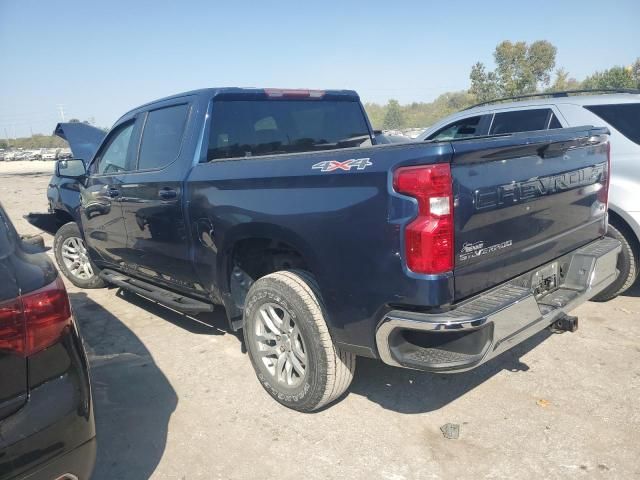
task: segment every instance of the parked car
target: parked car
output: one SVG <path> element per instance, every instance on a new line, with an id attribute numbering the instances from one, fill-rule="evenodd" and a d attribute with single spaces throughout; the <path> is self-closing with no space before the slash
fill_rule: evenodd
<path id="1" fill-rule="evenodd" d="M 357 355 L 378 358 L 390 365 L 436 372 L 454 372 L 472 369 L 548 326 L 571 331 L 578 324 L 565 314 L 615 281 L 620 241 L 605 237 L 609 163 L 607 129 L 590 127 L 565 128 L 552 132 L 530 132 L 460 141 L 378 144 L 356 92 L 225 88 L 199 90 L 148 103 L 125 114 L 99 145 L 83 135 L 65 135 L 73 149 L 92 144 L 93 157 L 59 163 L 59 175 L 81 182 L 78 219 L 57 230 L 53 250 L 62 272 L 78 287 L 95 288 L 110 284 L 137 293 L 179 311 L 197 314 L 223 304 L 232 330 L 242 329 L 248 354 L 261 384 L 275 400 L 299 411 L 314 411 L 343 395 L 352 380 Z M 64 132 L 69 124 L 59 124 L 55 132 Z"/>
<path id="2" fill-rule="evenodd" d="M 93 468 L 96 452 L 94 416 L 87 360 L 62 278 L 43 250 L 42 238 L 20 238 L 0 204 L 0 321 L 0 480 L 19 479 L 39 480 L 68 479 L 88 480 Z"/>
<path id="3" fill-rule="evenodd" d="M 445 118 L 423 132 L 417 139 L 438 141 L 534 130 L 547 130 L 584 125 L 606 126 L 610 131 L 612 163 L 609 209 L 609 228 L 608 235 L 620 241 L 623 246 L 618 265 L 621 275 L 608 288 L 593 298 L 597 301 L 607 301 L 623 293 L 632 286 L 638 277 L 640 253 L 640 196 L 636 193 L 640 187 L 640 90 L 611 90 L 595 95 L 593 91 L 575 91 L 528 95 L 509 99 L 500 99 L 469 108 Z"/>
<path id="4" fill-rule="evenodd" d="M 49 149 L 42 153 L 42 160 L 56 160 L 58 156 L 58 149 Z"/>

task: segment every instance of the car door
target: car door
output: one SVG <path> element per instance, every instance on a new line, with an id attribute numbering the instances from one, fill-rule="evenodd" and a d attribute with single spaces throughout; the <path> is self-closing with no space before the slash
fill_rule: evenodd
<path id="1" fill-rule="evenodd" d="M 89 175 L 84 186 L 81 190 L 81 200 L 80 217 L 88 249 L 92 252 L 92 256 L 99 264 L 114 265 L 123 265 L 123 253 L 127 246 L 127 239 L 120 200 L 124 174 L 130 169 L 135 157 L 139 125 L 137 118 L 133 117 L 114 127 L 100 147 L 89 168 Z"/>
<path id="2" fill-rule="evenodd" d="M 124 259 L 136 273 L 179 288 L 198 289 L 193 285 L 194 274 L 189 252 L 189 242 L 183 209 L 182 181 L 192 161 L 183 145 L 188 126 L 191 108 L 188 96 L 174 101 L 155 104 L 143 114 L 140 143 L 135 169 L 121 178 L 121 202 L 127 235 L 127 247 Z"/>

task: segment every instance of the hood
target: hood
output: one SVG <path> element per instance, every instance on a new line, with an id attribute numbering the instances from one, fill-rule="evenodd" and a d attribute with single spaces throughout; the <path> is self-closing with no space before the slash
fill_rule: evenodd
<path id="1" fill-rule="evenodd" d="M 85 123 L 75 122 L 73 123 L 58 123 L 54 131 L 54 135 L 64 139 L 68 142 L 74 158 L 81 159 L 88 163 L 92 158 L 107 133 L 103 130 Z"/>

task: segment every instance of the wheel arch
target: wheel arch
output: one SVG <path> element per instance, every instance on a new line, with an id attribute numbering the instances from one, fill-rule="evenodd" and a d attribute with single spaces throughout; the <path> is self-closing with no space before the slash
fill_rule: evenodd
<path id="1" fill-rule="evenodd" d="M 321 268 L 311 247 L 302 237 L 290 229 L 279 225 L 266 223 L 252 223 L 238 226 L 226 234 L 222 249 L 223 255 L 218 255 L 216 267 L 220 290 L 231 325 L 234 330 L 241 328 L 244 299 L 251 284 L 259 278 L 280 269 L 299 268 L 315 275 L 320 274 Z M 247 278 L 239 273 L 246 274 Z M 239 284 L 243 289 L 238 289 Z"/>
<path id="2" fill-rule="evenodd" d="M 632 234 L 630 239 L 638 254 L 640 252 L 640 225 L 625 211 L 610 203 L 608 211 L 609 217 L 609 222 L 615 226 L 619 230 L 623 230 L 627 233 Z"/>

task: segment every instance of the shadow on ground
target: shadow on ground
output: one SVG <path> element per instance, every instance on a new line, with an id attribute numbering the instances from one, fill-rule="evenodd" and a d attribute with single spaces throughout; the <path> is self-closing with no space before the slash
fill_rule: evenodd
<path id="1" fill-rule="evenodd" d="M 122 289 L 118 289 L 116 295 L 129 303 L 157 316 L 164 320 L 169 322 L 192 333 L 203 335 L 217 335 L 234 334 L 230 331 L 224 310 L 220 307 L 209 313 L 201 313 L 196 316 L 198 317 L 180 313 L 136 294 Z"/>
<path id="2" fill-rule="evenodd" d="M 119 474 L 111 478 L 147 478 L 159 460 L 165 444 L 167 422 L 177 403 L 177 396 L 138 338 L 116 318 L 82 294 L 72 294 L 74 305 L 79 302 L 79 317 L 89 319 L 81 322 L 83 333 L 91 351 L 100 445 L 104 447 L 100 454 L 95 479 L 110 478 L 100 474 Z M 547 330 L 543 331 L 487 363 L 471 371 L 457 374 L 432 374 L 387 366 L 380 361 L 366 358 L 358 358 L 355 378 L 348 392 L 366 397 L 386 409 L 408 414 L 429 412 L 442 408 L 502 371 L 525 372 L 530 368 L 519 359 L 553 334 Z M 119 290 L 115 294 L 130 303 L 195 334 L 204 335 L 220 335 L 231 334 L 237 337 L 243 352 L 242 336 L 230 332 L 223 309 L 193 317 L 176 312 L 130 292 Z M 137 476 L 123 473 L 133 465 L 139 467 Z M 136 432 L 131 439 L 127 433 L 134 427 Z M 74 298 L 80 295 L 84 296 L 79 301 Z M 116 415 L 115 424 L 109 423 Z M 114 358 L 103 359 L 103 355 Z"/>
<path id="3" fill-rule="evenodd" d="M 501 371 L 526 372 L 530 368 L 519 359 L 553 334 L 546 329 L 531 338 L 475 369 L 467 372 L 455 374 L 432 374 L 388 366 L 380 361 L 366 358 L 358 358 L 355 377 L 350 389 L 351 393 L 363 396 L 387 409 L 406 414 L 424 413 L 440 409 L 489 379 Z"/>
<path id="4" fill-rule="evenodd" d="M 78 320 L 91 366 L 93 398 L 95 407 L 98 446 L 97 463 L 92 480 L 135 479 L 146 479 L 151 476 L 162 457 L 165 448 L 169 420 L 178 403 L 178 396 L 139 338 L 115 316 L 93 301 L 84 292 L 69 294 Z"/>

